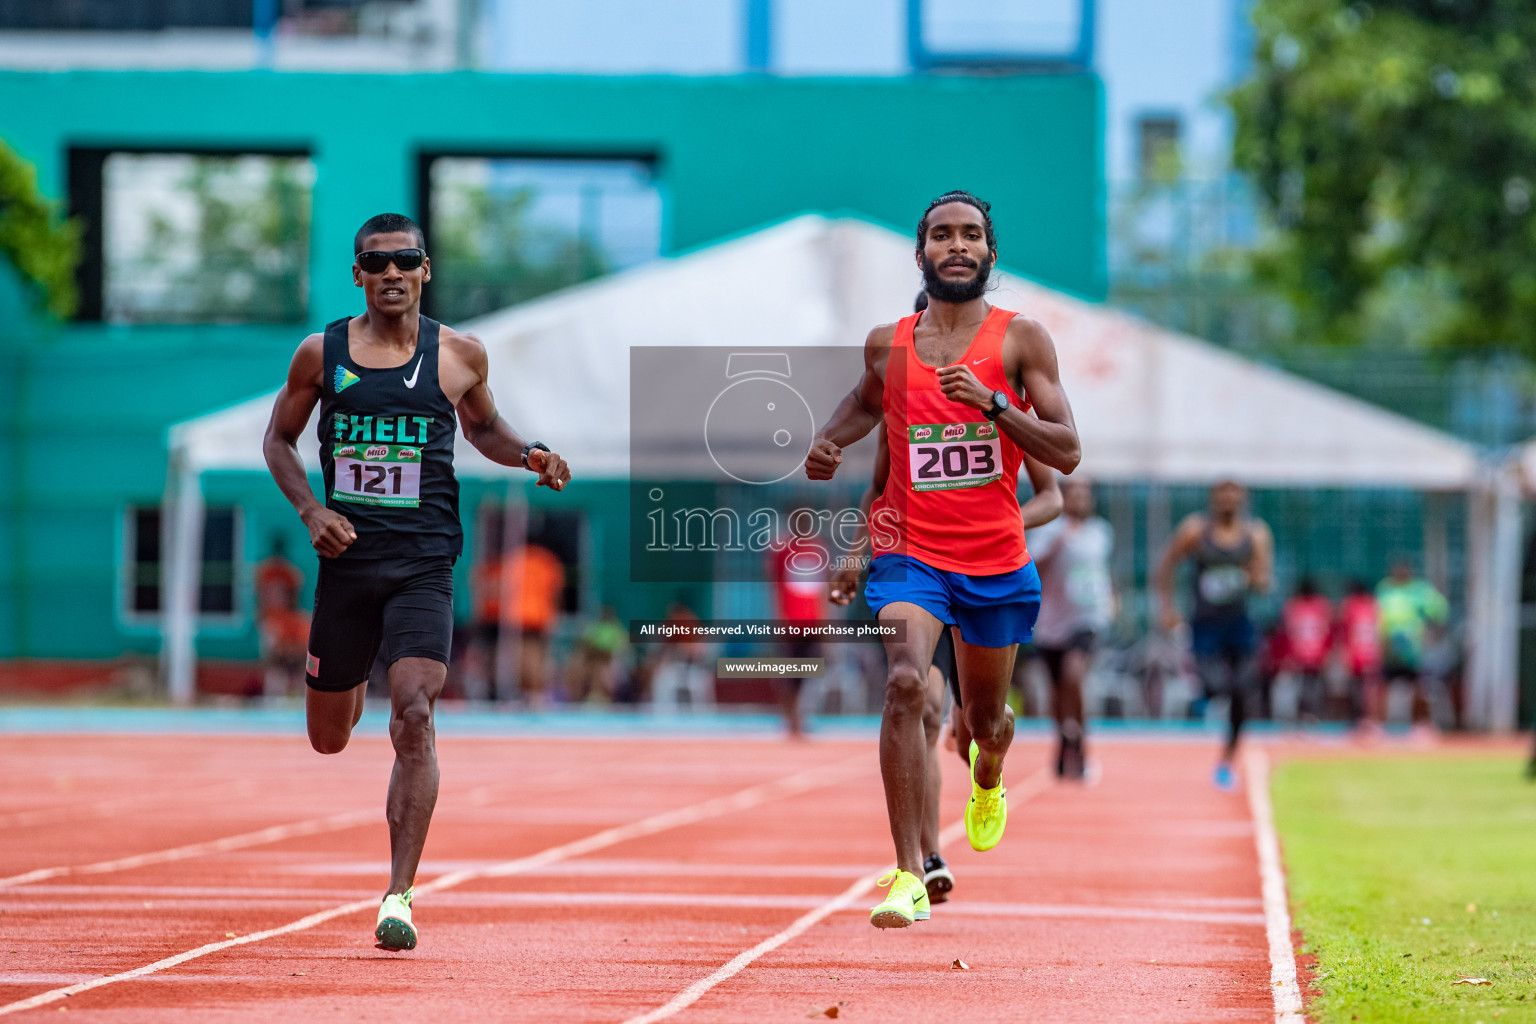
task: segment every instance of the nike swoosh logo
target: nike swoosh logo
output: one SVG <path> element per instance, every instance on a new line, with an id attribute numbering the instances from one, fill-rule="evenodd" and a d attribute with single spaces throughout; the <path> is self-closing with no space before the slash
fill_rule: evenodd
<path id="1" fill-rule="evenodd" d="M 416 385 L 424 354 L 418 357 L 418 364 L 410 377 L 404 378 L 404 382 L 407 388 L 413 389 Z"/>
<path id="2" fill-rule="evenodd" d="M 973 365 L 978 365 L 983 362 L 987 361 L 991 357 L 985 357 L 976 360 L 975 359 Z"/>

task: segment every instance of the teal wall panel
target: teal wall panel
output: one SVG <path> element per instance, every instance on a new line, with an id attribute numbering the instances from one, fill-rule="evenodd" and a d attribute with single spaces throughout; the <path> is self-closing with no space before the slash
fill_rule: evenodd
<path id="1" fill-rule="evenodd" d="M 839 79 L 500 76 L 465 73 L 415 75 L 157 72 L 0 73 L 0 137 L 36 164 L 44 191 L 64 197 L 69 147 L 305 148 L 316 161 L 308 323 L 291 325 L 43 325 L 29 318 L 23 296 L 0 266 L 0 416 L 0 657 L 110 658 L 159 648 L 152 625 L 126 622 L 120 604 L 121 529 L 126 506 L 158 502 L 165 486 L 167 426 L 276 387 L 303 333 L 360 307 L 349 271 L 353 231 L 366 217 L 386 209 L 418 214 L 418 157 L 428 152 L 654 156 L 664 203 L 663 249 L 675 254 L 810 210 L 846 211 L 908 231 L 931 196 L 954 187 L 971 188 L 991 200 L 1007 264 L 1052 285 L 1095 299 L 1105 290 L 1101 87 L 1093 75 Z M 659 614 L 680 588 L 629 585 L 624 488 L 590 483 L 559 496 L 531 493 L 529 500 L 585 509 L 593 558 L 592 598 L 629 616 Z M 246 567 L 264 556 L 276 531 L 314 581 L 306 535 L 271 481 L 258 474 L 214 475 L 206 483 L 209 503 L 242 506 Z M 246 587 L 246 615 L 208 628 L 198 643 L 204 657 L 249 657 L 256 651 Z M 465 522 L 483 497 L 500 500 L 502 488 L 465 484 Z M 457 578 L 460 614 L 469 612 L 467 558 Z M 694 586 L 689 596 L 704 612 L 705 590 Z"/>
<path id="2" fill-rule="evenodd" d="M 458 73 L 412 76 L 266 73 L 0 72 L 0 135 L 37 165 L 45 190 L 63 193 L 68 146 L 307 148 L 317 164 L 311 271 L 313 323 L 321 323 L 355 304 L 349 272 L 352 236 L 360 222 L 383 209 L 417 212 L 416 158 L 423 151 L 655 155 L 666 197 L 669 251 L 680 251 L 811 209 L 850 210 L 906 230 L 930 198 L 948 188 L 967 187 L 992 200 L 1008 266 L 1079 294 L 1101 297 L 1105 287 L 1101 88 L 1092 74 L 861 79 L 547 77 Z"/>

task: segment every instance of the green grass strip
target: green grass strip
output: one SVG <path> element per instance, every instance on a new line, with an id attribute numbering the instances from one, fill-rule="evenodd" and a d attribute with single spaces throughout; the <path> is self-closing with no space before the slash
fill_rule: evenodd
<path id="1" fill-rule="evenodd" d="M 1308 1018 L 1323 1024 L 1358 1021 L 1385 1024 L 1400 1022 L 1536 1022 L 1536 787 L 1522 778 L 1520 762 L 1507 758 L 1436 757 L 1293 761 L 1279 766 L 1273 779 L 1273 798 L 1296 928 L 1303 934 L 1302 952 L 1315 954 L 1319 996 L 1307 1004 Z M 1466 976 L 1489 978 L 1490 986 L 1454 985 Z"/>

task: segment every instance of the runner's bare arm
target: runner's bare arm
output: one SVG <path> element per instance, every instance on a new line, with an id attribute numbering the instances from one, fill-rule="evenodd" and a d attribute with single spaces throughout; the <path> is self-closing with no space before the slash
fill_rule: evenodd
<path id="1" fill-rule="evenodd" d="M 345 517 L 327 508 L 317 500 L 310 487 L 305 467 L 297 449 L 297 440 L 304 430 L 321 396 L 323 385 L 323 335 L 313 334 L 301 343 L 291 362 L 287 379 L 279 392 L 263 440 L 263 453 L 274 480 L 301 517 L 309 531 L 312 545 L 321 556 L 336 558 L 356 539 L 355 530 Z"/>
<path id="2" fill-rule="evenodd" d="M 1203 529 L 1203 519 L 1197 514 L 1192 514 L 1182 521 L 1162 557 L 1156 577 L 1156 589 L 1164 630 L 1171 631 L 1182 622 L 1174 594 L 1174 580 L 1178 565 L 1193 553 L 1200 540 Z"/>
<path id="3" fill-rule="evenodd" d="M 1253 549 L 1250 561 L 1249 576 L 1251 589 L 1258 593 L 1267 593 L 1271 587 L 1273 575 L 1274 547 L 1272 532 L 1263 520 L 1254 520 L 1252 525 L 1253 539 Z"/>
<path id="4" fill-rule="evenodd" d="M 864 352 L 865 368 L 858 384 L 840 403 L 828 421 L 815 436 L 805 462 L 807 478 L 814 480 L 830 480 L 842 460 L 842 448 L 866 436 L 883 415 L 883 378 L 894 335 L 895 324 L 886 324 L 873 329 L 866 339 Z"/>
<path id="5" fill-rule="evenodd" d="M 468 379 L 462 382 L 466 386 L 456 404 L 456 409 L 465 438 L 488 459 L 501 465 L 523 467 L 522 453 L 527 442 L 519 436 L 499 413 L 487 382 L 488 361 L 484 347 L 473 335 L 455 333 L 450 336 L 445 335 L 445 345 L 468 372 Z M 538 474 L 537 485 L 560 491 L 571 478 L 568 466 L 558 454 L 536 449 L 529 453 L 527 468 Z"/>
<path id="6" fill-rule="evenodd" d="M 1034 491 L 1033 495 L 1021 507 L 1021 517 L 1026 530 L 1033 529 L 1055 520 L 1062 513 L 1064 501 L 1056 471 L 1025 453 L 1023 459 L 1025 468 Z"/>
<path id="7" fill-rule="evenodd" d="M 1080 446 L 1071 410 L 1059 380 L 1056 353 L 1051 337 L 1039 323 L 1024 317 L 1015 317 L 1010 323 L 1003 350 L 1006 373 L 1016 392 L 1029 398 L 1036 415 L 1032 417 L 1025 410 L 1012 406 L 995 420 L 1002 431 L 1026 454 L 1067 475 L 1080 463 Z M 993 391 L 982 384 L 968 365 L 958 363 L 938 370 L 940 387 L 951 400 L 985 411 L 993 406 Z"/>
<path id="8" fill-rule="evenodd" d="M 877 428 L 877 453 L 871 481 L 860 501 L 861 522 L 852 545 L 844 557 L 844 562 L 831 574 L 829 598 L 837 605 L 848 605 L 857 594 L 861 572 L 859 560 L 869 546 L 869 518 L 874 500 L 884 491 L 889 474 L 889 451 L 885 430 Z"/>

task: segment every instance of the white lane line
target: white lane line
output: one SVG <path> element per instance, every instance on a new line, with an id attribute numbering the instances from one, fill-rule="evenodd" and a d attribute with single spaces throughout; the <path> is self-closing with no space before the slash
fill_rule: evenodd
<path id="1" fill-rule="evenodd" d="M 607 830 L 527 856 L 478 869 L 453 872 L 416 887 L 417 896 L 438 891 L 478 878 L 511 876 L 564 859 L 675 828 L 840 782 L 867 771 L 871 762 L 867 754 L 854 757 L 749 788 L 725 797 L 715 798 Z M 132 970 L 56 989 L 0 1007 L 0 1016 L 37 1008 L 98 987 L 151 975 L 222 950 L 304 930 L 348 914 L 378 908 L 379 898 L 372 897 L 335 906 L 279 927 L 208 944 Z"/>
<path id="2" fill-rule="evenodd" d="M 1261 926 L 1267 923 L 1265 916 L 1259 913 L 1182 911 L 1151 908 L 1088 905 L 985 902 L 961 902 L 945 906 L 944 915 L 1103 919 L 1183 922 Z"/>
<path id="3" fill-rule="evenodd" d="M 571 892 L 547 891 L 494 893 L 467 892 L 439 893 L 432 906 L 482 909 L 517 907 L 531 910 L 585 906 L 688 906 L 725 909 L 778 909 L 805 910 L 820 907 L 824 899 L 815 895 L 704 894 L 692 892 Z M 64 915 L 117 913 L 137 914 L 150 907 L 156 912 L 195 911 L 207 913 L 259 906 L 264 909 L 313 907 L 319 898 L 359 900 L 361 893 L 324 893 L 299 897 L 292 891 L 276 895 L 253 891 L 249 894 L 228 893 L 220 897 L 157 897 L 152 901 L 136 899 L 69 901 L 7 900 L 6 913 Z M 1184 911 L 1134 906 L 992 902 L 964 902 L 946 906 L 945 915 L 989 917 L 1162 921 L 1263 926 L 1267 923 L 1262 913 Z"/>
<path id="4" fill-rule="evenodd" d="M 694 982 L 660 1007 L 627 1020 L 624 1024 L 651 1024 L 669 1018 L 696 1002 L 713 988 L 739 973 L 756 960 L 791 941 L 828 916 L 848 907 L 865 895 L 882 875 L 893 869 L 893 864 L 857 880 L 840 894 L 799 918 L 782 931 L 741 953 L 709 975 Z M 1010 808 L 1040 793 L 1051 786 L 1051 774 L 1045 769 L 1041 769 L 1010 790 Z M 965 832 L 962 820 L 954 823 L 940 833 L 939 844 L 942 849 Z"/>
<path id="5" fill-rule="evenodd" d="M 101 874 L 134 869 L 150 865 L 174 862 L 346 829 L 383 819 L 379 810 L 358 810 L 280 825 L 242 834 L 111 860 L 82 865 L 69 865 L 38 869 L 8 877 L 0 877 L 0 890 L 60 877 Z M 466 792 L 458 803 L 482 807 L 496 792 L 538 781 L 538 777 L 521 780 L 517 784 L 501 782 L 481 786 Z M 544 781 L 564 775 L 575 776 L 566 770 L 546 775 Z"/>
<path id="6" fill-rule="evenodd" d="M 1248 801 L 1254 822 L 1271 970 L 1271 980 L 1276 1024 L 1305 1024 L 1294 951 L 1291 940 L 1291 921 L 1288 908 L 1286 885 L 1269 791 L 1269 759 L 1263 750 L 1250 746 L 1245 757 Z"/>
<path id="7" fill-rule="evenodd" d="M 232 796 L 251 796 L 257 791 L 254 783 L 248 780 L 226 780 L 189 793 L 169 794 L 162 792 L 143 793 L 73 805 L 61 806 L 54 804 L 28 810 L 0 814 L 0 830 L 59 821 L 76 821 L 88 817 L 105 817 L 137 806 L 184 802 L 193 797 L 204 800 L 228 790 L 233 790 Z"/>
<path id="8" fill-rule="evenodd" d="M 639 875 L 661 877 L 736 876 L 746 874 L 762 877 L 853 879 L 870 870 L 870 865 L 718 864 L 684 861 L 628 860 L 592 859 L 562 863 L 537 874 L 546 875 L 595 877 L 608 876 L 630 877 Z M 335 877 L 354 875 L 387 876 L 391 867 L 387 859 L 335 863 L 309 862 L 276 865 L 266 868 L 267 872 L 294 876 Z M 470 869 L 499 862 L 487 859 L 471 860 L 424 860 L 418 874 L 433 875 L 451 870 Z M 611 822 L 585 822 L 593 826 L 615 824 Z"/>
<path id="9" fill-rule="evenodd" d="M 0 889 L 11 888 L 49 879 L 67 876 L 101 874 L 172 862 L 354 827 L 381 818 L 378 810 L 348 812 L 281 825 L 233 836 L 91 864 L 43 868 L 0 879 Z"/>

